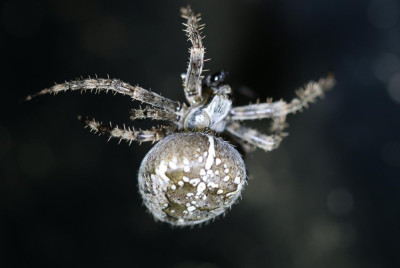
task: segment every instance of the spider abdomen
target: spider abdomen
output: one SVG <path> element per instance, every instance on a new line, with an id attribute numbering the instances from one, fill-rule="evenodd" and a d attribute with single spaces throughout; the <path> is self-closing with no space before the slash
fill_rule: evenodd
<path id="1" fill-rule="evenodd" d="M 239 197 L 246 181 L 245 165 L 239 153 L 227 142 L 210 134 L 196 132 L 173 133 L 155 145 L 144 158 L 139 171 L 139 189 L 145 204 L 156 219 L 175 225 L 194 225 L 212 219 L 226 211 Z"/>

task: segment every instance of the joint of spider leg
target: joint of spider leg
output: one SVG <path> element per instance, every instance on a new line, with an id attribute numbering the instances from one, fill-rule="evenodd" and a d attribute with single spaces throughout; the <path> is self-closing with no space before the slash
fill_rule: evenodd
<path id="1" fill-rule="evenodd" d="M 111 129 L 110 127 L 100 124 L 100 126 L 98 128 L 98 132 L 103 135 L 105 135 L 109 133 L 110 133 Z"/>

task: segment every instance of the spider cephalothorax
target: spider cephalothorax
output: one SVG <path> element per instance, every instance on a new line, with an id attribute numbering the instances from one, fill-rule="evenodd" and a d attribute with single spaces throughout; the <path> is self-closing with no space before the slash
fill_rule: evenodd
<path id="1" fill-rule="evenodd" d="M 130 116 L 131 120 L 146 119 L 154 119 L 167 122 L 167 124 L 147 130 L 105 125 L 95 120 L 82 119 L 91 131 L 129 142 L 136 141 L 141 142 L 145 141 L 158 142 L 144 158 L 139 171 L 139 189 L 145 204 L 156 219 L 178 226 L 192 225 L 207 221 L 225 212 L 238 198 L 246 182 L 246 172 L 244 163 L 238 151 L 226 141 L 218 136 L 220 132 L 231 136 L 246 152 L 257 147 L 269 152 L 277 147 L 285 136 L 284 129 L 287 114 L 301 110 L 334 85 L 334 79 L 330 76 L 317 82 L 309 82 L 304 88 L 297 91 L 297 97 L 290 102 L 279 101 L 253 104 L 245 106 L 233 107 L 230 97 L 231 89 L 225 82 L 227 73 L 223 71 L 205 77 L 201 76 L 204 63 L 204 48 L 202 42 L 201 30 L 204 26 L 199 24 L 200 15 L 193 12 L 189 6 L 181 9 L 182 17 L 187 19 L 185 32 L 192 44 L 187 72 L 182 75 L 184 93 L 188 104 L 179 103 L 137 86 L 132 86 L 117 79 L 108 79 L 93 78 L 71 81 L 48 88 L 26 98 L 28 100 L 35 96 L 47 94 L 55 94 L 66 91 L 111 91 L 117 94 L 123 94 L 150 106 L 143 109 L 133 109 Z M 243 125 L 241 121 L 267 118 L 272 120 L 270 135 L 265 135 Z"/>

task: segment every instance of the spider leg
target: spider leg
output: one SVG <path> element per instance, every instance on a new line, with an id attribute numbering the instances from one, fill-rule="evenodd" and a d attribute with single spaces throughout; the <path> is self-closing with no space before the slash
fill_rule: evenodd
<path id="1" fill-rule="evenodd" d="M 199 22 L 201 19 L 200 14 L 195 14 L 189 5 L 185 8 L 181 8 L 181 14 L 184 19 L 187 19 L 187 23 L 184 23 L 185 27 L 186 27 L 185 31 L 188 38 L 191 42 L 192 46 L 189 51 L 190 51 L 190 56 L 186 74 L 182 76 L 185 95 L 187 100 L 191 106 L 199 104 L 202 100 L 202 79 L 201 75 L 204 64 L 204 57 L 205 49 L 202 44 L 202 39 L 201 32 L 204 27 L 204 24 L 200 26 Z"/>
<path id="2" fill-rule="evenodd" d="M 254 129 L 246 127 L 240 123 L 234 121 L 227 125 L 226 129 L 243 147 L 247 151 L 252 151 L 254 146 L 262 149 L 268 152 L 273 150 L 277 148 L 280 144 L 283 139 L 287 134 L 283 132 L 283 131 L 286 126 L 285 122 L 286 116 L 274 118 L 270 131 L 271 131 L 272 135 L 265 135 Z"/>
<path id="3" fill-rule="evenodd" d="M 248 154 L 255 151 L 257 148 L 257 147 L 253 145 L 248 143 L 243 140 L 233 136 L 232 139 L 239 145 L 245 154 Z"/>
<path id="4" fill-rule="evenodd" d="M 164 126 L 154 127 L 150 130 L 136 130 L 133 128 L 126 128 L 124 124 L 123 129 L 116 126 L 112 127 L 111 122 L 108 126 L 94 119 L 90 120 L 86 118 L 86 120 L 79 116 L 78 119 L 84 122 L 87 128 L 89 128 L 91 132 L 98 133 L 101 135 L 108 135 L 109 139 L 116 138 L 120 140 L 120 142 L 125 139 L 130 145 L 132 141 L 143 142 L 149 141 L 153 143 L 160 140 L 175 130 L 175 126 Z"/>
<path id="5" fill-rule="evenodd" d="M 85 92 L 88 90 L 91 92 L 95 91 L 96 94 L 101 91 L 105 91 L 106 93 L 110 91 L 116 94 L 120 94 L 129 96 L 133 99 L 149 104 L 153 106 L 171 111 L 178 111 L 181 105 L 177 102 L 161 96 L 153 92 L 144 89 L 138 86 L 133 86 L 118 79 L 89 78 L 89 79 L 78 80 L 67 82 L 60 84 L 56 84 L 55 86 L 42 90 L 35 94 L 29 95 L 25 98 L 26 101 L 30 100 L 34 97 L 47 94 L 56 94 L 61 92 L 70 91 L 78 91 Z"/>
<path id="6" fill-rule="evenodd" d="M 148 106 L 143 109 L 142 108 L 138 109 L 132 109 L 130 112 L 130 119 L 133 120 L 140 119 L 138 120 L 145 119 L 150 119 L 157 120 L 170 121 L 176 123 L 178 122 L 181 115 L 177 112 L 173 112 L 169 110 L 160 109 L 158 108 L 153 108 Z"/>
<path id="7" fill-rule="evenodd" d="M 270 118 L 284 116 L 291 113 L 296 113 L 296 112 L 308 107 L 309 103 L 313 103 L 318 97 L 323 97 L 324 93 L 329 90 L 334 86 L 335 82 L 333 75 L 329 75 L 328 77 L 322 78 L 317 82 L 310 81 L 305 87 L 300 89 L 296 91 L 297 98 L 292 99 L 291 103 L 287 103 L 284 101 L 270 102 L 259 104 L 255 104 L 244 106 L 235 107 L 231 110 L 230 114 L 232 120 L 250 120 L 257 119 Z"/>

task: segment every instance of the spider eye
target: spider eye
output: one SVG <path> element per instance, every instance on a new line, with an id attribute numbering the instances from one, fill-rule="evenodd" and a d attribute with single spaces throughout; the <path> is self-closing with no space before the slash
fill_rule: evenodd
<path id="1" fill-rule="evenodd" d="M 225 80 L 227 76 L 227 72 L 223 71 L 219 71 L 221 72 L 218 72 L 213 75 L 212 74 L 211 81 L 215 83 L 216 82 L 223 83 Z"/>
<path id="2" fill-rule="evenodd" d="M 198 224 L 210 220 L 223 213 L 237 200 L 240 195 L 246 180 L 246 173 L 243 161 L 238 152 L 227 142 L 210 134 L 194 132 L 186 132 L 184 133 L 175 133 L 168 136 L 155 145 L 144 158 L 139 171 L 139 188 L 145 204 L 156 219 L 175 225 L 185 226 Z"/>
<path id="3" fill-rule="evenodd" d="M 221 71 L 207 77 L 206 82 L 207 80 L 207 86 L 210 87 L 217 87 L 225 82 L 226 76 L 227 78 L 228 73 L 224 71 Z"/>
<path id="4" fill-rule="evenodd" d="M 221 80 L 222 79 L 221 74 L 221 72 L 219 72 L 215 74 L 211 77 L 211 81 L 213 82 L 217 82 Z"/>

